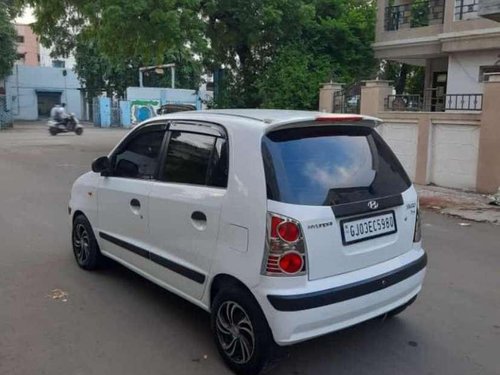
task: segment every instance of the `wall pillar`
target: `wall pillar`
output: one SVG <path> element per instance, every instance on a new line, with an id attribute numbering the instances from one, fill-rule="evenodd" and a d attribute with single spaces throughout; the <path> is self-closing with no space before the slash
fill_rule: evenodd
<path id="1" fill-rule="evenodd" d="M 429 115 L 422 113 L 418 117 L 418 127 L 417 150 L 417 157 L 416 164 L 415 177 L 414 181 L 418 184 L 425 185 L 429 183 L 430 142 L 431 138 L 431 119 Z"/>
<path id="2" fill-rule="evenodd" d="M 483 83 L 483 101 L 479 141 L 479 149 L 477 175 L 476 185 L 478 192 L 485 193 L 495 193 L 500 186 L 500 128 L 499 124 L 500 110 L 499 106 L 500 90 L 500 73 L 489 74 L 489 80 Z"/>
<path id="3" fill-rule="evenodd" d="M 319 111 L 324 112 L 332 113 L 333 109 L 334 93 L 342 91 L 342 84 L 330 82 L 331 83 L 324 83 L 322 88 L 320 89 L 319 106 Z"/>
<path id="4" fill-rule="evenodd" d="M 377 116 L 379 112 L 384 111 L 384 106 L 385 100 L 387 96 L 392 94 L 394 88 L 390 85 L 390 81 L 378 80 L 372 80 L 368 81 L 364 81 L 365 85 L 361 89 L 361 99 L 360 112 L 364 115 Z"/>

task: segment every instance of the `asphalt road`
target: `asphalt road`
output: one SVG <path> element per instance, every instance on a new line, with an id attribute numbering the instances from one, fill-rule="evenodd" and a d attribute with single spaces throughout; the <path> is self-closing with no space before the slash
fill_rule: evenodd
<path id="1" fill-rule="evenodd" d="M 87 170 L 95 157 L 106 154 L 125 133 L 120 130 L 86 129 L 83 137 L 67 134 L 50 137 L 43 126 L 26 126 L 0 133 L 0 375 L 62 374 L 228 374 L 212 342 L 208 314 L 116 264 L 105 270 L 91 273 L 80 270 L 75 263 L 71 252 L 67 219 L 67 202 L 71 184 L 78 175 Z M 399 317 L 388 321 L 371 321 L 355 327 L 291 347 L 268 374 L 437 374 L 500 374 L 500 226 L 474 223 L 461 227 L 458 220 L 430 213 L 424 213 L 424 243 L 429 255 L 428 275 L 422 292 L 415 304 Z"/>

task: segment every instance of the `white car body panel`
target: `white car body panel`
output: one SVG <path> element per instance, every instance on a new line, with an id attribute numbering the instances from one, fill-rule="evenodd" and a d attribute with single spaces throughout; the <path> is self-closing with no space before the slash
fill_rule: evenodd
<path id="1" fill-rule="evenodd" d="M 155 182 L 150 195 L 150 222 L 149 235 L 151 239 L 151 252 L 207 277 L 215 254 L 222 200 L 226 190 L 224 189 L 201 186 L 160 182 Z M 204 290 L 205 282 L 198 282 L 177 272 L 167 269 L 158 277 L 174 287 L 197 299 L 201 299 Z M 193 212 L 203 212 L 207 218 L 205 223 L 192 219 Z"/>
<path id="2" fill-rule="evenodd" d="M 403 281 L 381 290 L 347 301 L 300 311 L 279 311 L 270 304 L 268 295 L 287 295 L 311 293 L 357 282 L 393 271 L 424 255 L 421 244 L 412 242 L 415 219 L 417 196 L 413 186 L 402 193 L 404 204 L 390 209 L 396 211 L 398 233 L 342 247 L 339 224 L 330 206 L 309 206 L 289 204 L 268 200 L 261 147 L 262 138 L 267 132 L 287 127 L 324 126 L 329 122 L 314 123 L 317 116 L 336 116 L 317 112 L 258 110 L 216 110 L 209 111 L 180 112 L 157 117 L 131 130 L 130 135 L 146 124 L 179 120 L 206 121 L 223 126 L 226 130 L 229 144 L 229 165 L 228 184 L 226 189 L 141 180 L 108 182 L 114 178 L 104 177 L 92 172 L 83 175 L 74 183 L 70 204 L 72 212 L 81 211 L 86 215 L 94 229 L 103 253 L 118 261 L 152 281 L 209 311 L 211 302 L 210 285 L 217 275 L 233 276 L 249 289 L 260 304 L 278 344 L 286 345 L 337 330 L 384 313 L 407 302 L 419 292 L 425 272 L 425 268 Z M 270 277 L 261 274 L 266 238 L 266 219 L 268 211 L 285 215 L 300 221 L 306 239 L 308 275 L 291 277 Z M 148 259 L 99 238 L 99 231 L 107 232 L 190 270 L 205 276 L 203 283 L 197 282 Z M 196 228 L 189 215 L 196 210 L 205 212 L 208 220 L 206 228 Z M 141 213 L 132 212 L 129 202 L 137 194 L 141 194 Z M 379 123 L 378 119 L 366 116 L 357 124 L 374 127 Z M 331 221 L 335 225 L 315 231 L 307 225 Z M 99 186 L 106 187 L 110 191 L 99 196 L 99 213 L 98 218 L 96 194 Z M 93 191 L 93 200 L 86 197 L 88 189 Z M 117 188 L 123 192 L 116 195 Z"/>

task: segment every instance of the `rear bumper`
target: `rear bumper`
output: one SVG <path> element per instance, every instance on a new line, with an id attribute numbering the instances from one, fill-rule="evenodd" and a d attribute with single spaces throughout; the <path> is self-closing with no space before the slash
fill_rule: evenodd
<path id="1" fill-rule="evenodd" d="M 309 281 L 304 285 L 285 289 L 283 279 L 276 283 L 271 280 L 260 285 L 254 292 L 262 307 L 270 325 L 275 341 L 281 345 L 288 345 L 342 329 L 383 314 L 406 303 L 421 290 L 427 262 L 426 253 L 421 249 L 415 249 L 401 256 L 368 268 L 313 282 Z"/>

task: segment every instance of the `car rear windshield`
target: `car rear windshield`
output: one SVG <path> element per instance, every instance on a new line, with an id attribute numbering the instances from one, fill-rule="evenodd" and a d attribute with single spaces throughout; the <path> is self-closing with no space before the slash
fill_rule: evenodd
<path id="1" fill-rule="evenodd" d="M 369 127 L 343 125 L 345 126 L 316 126 L 278 130 L 268 134 L 263 138 L 262 149 L 265 170 L 268 199 L 294 204 L 309 205 L 334 205 L 366 200 L 398 194 L 406 190 L 412 184 L 403 168 L 393 153 L 375 130 Z"/>

